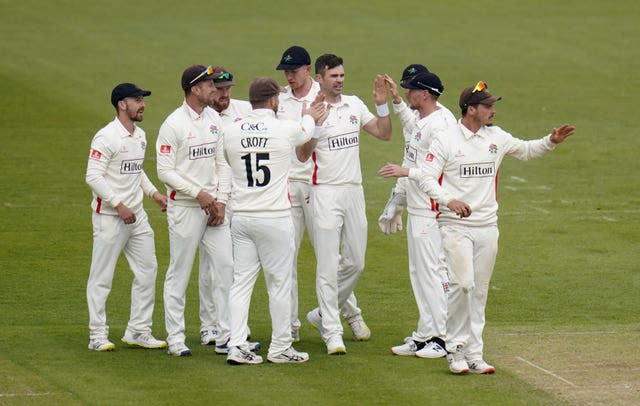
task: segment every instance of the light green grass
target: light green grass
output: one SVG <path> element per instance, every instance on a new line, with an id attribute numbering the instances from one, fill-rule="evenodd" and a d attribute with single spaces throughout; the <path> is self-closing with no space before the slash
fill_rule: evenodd
<path id="1" fill-rule="evenodd" d="M 639 338 L 640 247 L 638 137 L 635 115 L 640 65 L 636 50 L 640 35 L 640 7 L 636 1 L 438 2 L 329 1 L 317 3 L 290 1 L 183 2 L 157 1 L 0 1 L 0 197 L 0 404 L 343 404 L 476 404 L 535 405 L 622 403 L 640 402 L 635 346 Z M 250 80 L 263 74 L 284 81 L 274 69 L 283 50 L 294 43 L 307 47 L 313 58 L 328 51 L 345 57 L 346 93 L 359 95 L 369 106 L 373 75 L 387 72 L 396 79 L 407 64 L 421 61 L 442 78 L 446 89 L 441 101 L 454 111 L 460 90 L 483 78 L 493 93 L 503 96 L 495 123 L 523 138 L 536 138 L 566 121 L 577 126 L 577 134 L 546 158 L 526 163 L 506 159 L 500 174 L 500 249 L 487 310 L 486 358 L 499 369 L 495 376 L 451 376 L 444 360 L 423 360 L 390 356 L 389 347 L 400 343 L 415 327 L 417 312 L 408 278 L 405 236 L 379 234 L 375 221 L 393 184 L 376 176 L 376 170 L 387 161 L 399 162 L 402 152 L 401 131 L 394 117 L 394 140 L 384 144 L 364 135 L 360 150 L 370 226 L 366 269 L 357 288 L 358 301 L 373 332 L 370 343 L 353 343 L 347 328 L 347 357 L 328 357 L 317 333 L 304 322 L 299 349 L 311 353 L 307 365 L 232 367 L 198 344 L 197 286 L 194 272 L 187 299 L 187 340 L 195 355 L 189 359 L 174 359 L 159 351 L 132 350 L 118 344 L 128 317 L 131 274 L 121 259 L 107 307 L 112 338 L 119 349 L 110 354 L 88 352 L 85 288 L 91 252 L 90 191 L 83 181 L 89 144 L 94 133 L 114 117 L 108 94 L 116 83 L 129 80 L 152 90 L 142 125 L 152 146 L 163 118 L 181 102 L 179 79 L 183 68 L 193 63 L 225 64 L 239 81 L 233 95 L 244 99 Z M 161 287 L 169 259 L 165 216 L 149 203 L 149 216 L 156 233 L 159 268 L 154 331 L 164 337 Z M 300 263 L 300 316 L 315 305 L 313 253 L 305 240 Z M 250 318 L 254 338 L 268 343 L 270 328 L 263 280 L 258 280 Z M 575 388 L 519 360 L 525 359 L 576 384 Z M 159 187 L 151 148 L 144 168 Z"/>

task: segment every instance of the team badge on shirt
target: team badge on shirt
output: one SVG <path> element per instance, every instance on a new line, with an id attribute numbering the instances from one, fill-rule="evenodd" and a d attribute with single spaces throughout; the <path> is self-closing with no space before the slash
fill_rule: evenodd
<path id="1" fill-rule="evenodd" d="M 209 128 L 212 135 L 217 135 L 218 131 L 218 127 L 214 124 L 211 124 Z"/>
<path id="2" fill-rule="evenodd" d="M 427 153 L 426 158 L 425 158 L 427 162 L 432 162 L 434 160 L 435 156 L 431 153 Z"/>
<path id="3" fill-rule="evenodd" d="M 93 149 L 92 148 L 90 155 L 90 157 L 91 159 L 100 160 L 102 155 L 100 151 Z"/>
<path id="4" fill-rule="evenodd" d="M 144 150 L 146 149 L 146 142 L 142 141 L 141 142 L 141 149 Z"/>
<path id="5" fill-rule="evenodd" d="M 497 154 L 498 149 L 497 145 L 493 144 L 490 144 L 489 149 L 489 153 L 493 154 Z"/>
<path id="6" fill-rule="evenodd" d="M 415 135 L 415 139 L 416 141 L 420 141 L 422 136 L 421 132 L 419 130 Z"/>
<path id="7" fill-rule="evenodd" d="M 160 146 L 160 153 L 163 154 L 170 154 L 171 152 L 171 145 L 166 145 L 164 144 Z"/>
<path id="8" fill-rule="evenodd" d="M 353 115 L 351 115 L 349 119 L 351 124 L 358 124 L 358 120 L 357 116 Z"/>

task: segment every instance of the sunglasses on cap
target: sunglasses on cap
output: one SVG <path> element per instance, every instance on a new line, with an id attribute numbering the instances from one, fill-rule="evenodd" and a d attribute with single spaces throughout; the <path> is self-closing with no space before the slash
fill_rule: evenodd
<path id="1" fill-rule="evenodd" d="M 488 85 L 483 81 L 479 81 L 475 86 L 471 93 L 481 92 L 487 89 L 488 87 Z"/>
<path id="2" fill-rule="evenodd" d="M 205 76 L 209 76 L 213 74 L 214 73 L 214 69 L 212 66 L 208 66 L 205 70 L 189 82 L 189 84 L 192 84 L 201 78 Z"/>
<path id="3" fill-rule="evenodd" d="M 233 79 L 233 74 L 227 71 L 222 71 L 213 78 L 214 83 L 216 83 L 230 81 Z"/>

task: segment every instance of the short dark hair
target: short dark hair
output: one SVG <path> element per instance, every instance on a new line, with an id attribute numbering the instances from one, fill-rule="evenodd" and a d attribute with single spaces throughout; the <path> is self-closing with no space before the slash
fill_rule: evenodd
<path id="1" fill-rule="evenodd" d="M 332 69 L 338 66 L 343 65 L 343 59 L 333 54 L 323 54 L 316 59 L 315 64 L 315 74 L 324 74 L 325 70 Z"/>

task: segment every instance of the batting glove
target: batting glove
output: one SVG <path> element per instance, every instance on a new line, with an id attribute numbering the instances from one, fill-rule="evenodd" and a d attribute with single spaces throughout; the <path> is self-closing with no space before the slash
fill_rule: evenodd
<path id="1" fill-rule="evenodd" d="M 403 209 L 406 203 L 406 193 L 396 193 L 395 187 L 391 193 L 391 195 L 382 213 L 378 219 L 378 223 L 381 230 L 386 235 L 395 233 L 403 229 L 402 218 Z"/>

